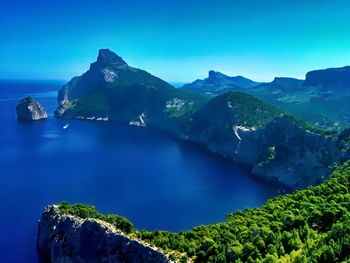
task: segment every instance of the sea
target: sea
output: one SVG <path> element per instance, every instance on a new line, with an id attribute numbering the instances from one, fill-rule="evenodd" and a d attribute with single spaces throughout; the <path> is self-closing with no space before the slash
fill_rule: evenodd
<path id="1" fill-rule="evenodd" d="M 36 249 L 37 223 L 45 206 L 64 201 L 94 205 L 99 212 L 123 215 L 130 219 L 137 229 L 179 231 L 190 229 L 198 225 L 211 224 L 225 220 L 227 214 L 239 209 L 258 207 L 268 199 L 278 195 L 278 187 L 257 180 L 247 171 L 229 161 L 210 153 L 198 146 L 176 140 L 169 134 L 156 129 L 135 127 L 122 123 L 56 119 L 52 114 L 57 105 L 57 92 L 65 82 L 59 81 L 10 80 L 0 82 L 0 262 L 9 263 L 40 263 Z M 27 95 L 31 96 L 42 104 L 48 112 L 49 116 L 47 120 L 28 123 L 19 123 L 16 119 L 16 105 L 19 99 Z"/>

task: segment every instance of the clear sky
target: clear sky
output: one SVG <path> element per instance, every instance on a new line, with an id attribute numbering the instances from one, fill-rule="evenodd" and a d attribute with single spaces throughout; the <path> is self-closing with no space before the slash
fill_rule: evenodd
<path id="1" fill-rule="evenodd" d="M 122 0 L 80 0 L 76 1 L 72 0 L 10 0 L 1 2 L 0 11 L 0 78 L 55 79 L 69 79 L 84 72 L 95 59 L 99 48 L 110 48 L 124 58 L 130 65 L 144 69 L 168 81 L 192 81 L 198 78 L 204 78 L 211 69 L 220 71 L 229 75 L 243 75 L 258 81 L 270 81 L 275 76 L 287 76 L 303 78 L 306 72 L 313 69 L 350 65 L 350 0 L 344 0 Z"/>

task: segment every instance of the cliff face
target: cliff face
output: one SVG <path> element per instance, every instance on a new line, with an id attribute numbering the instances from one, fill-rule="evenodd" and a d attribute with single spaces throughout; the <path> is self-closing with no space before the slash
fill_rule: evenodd
<path id="1" fill-rule="evenodd" d="M 251 170 L 253 174 L 264 179 L 275 181 L 293 188 L 302 188 L 320 183 L 326 179 L 330 173 L 329 166 L 342 157 L 337 145 L 338 137 L 325 135 L 307 130 L 307 127 L 260 100 L 244 93 L 230 93 L 218 96 L 209 101 L 206 105 L 193 114 L 188 120 L 189 126 L 183 138 L 205 145 L 211 151 L 231 159 L 237 163 L 246 165 Z M 342 138 L 347 137 L 343 134 Z"/>
<path id="2" fill-rule="evenodd" d="M 287 116 L 282 116 L 275 119 L 265 126 L 257 127 L 249 125 L 244 126 L 237 121 L 233 121 L 228 124 L 228 128 L 225 132 L 221 129 L 205 130 L 198 129 L 191 131 L 187 137 L 187 140 L 194 141 L 205 145 L 211 151 L 231 159 L 237 163 L 243 164 L 250 168 L 253 174 L 263 179 L 267 180 L 276 181 L 289 187 L 298 189 L 313 185 L 318 184 L 327 179 L 330 172 L 329 166 L 339 160 L 343 160 L 344 153 L 340 152 L 337 146 L 338 141 L 338 137 L 327 136 L 308 131 L 296 124 L 293 119 Z"/>
<path id="3" fill-rule="evenodd" d="M 307 87 L 312 86 L 320 86 L 322 91 L 335 92 L 342 92 L 344 96 L 344 94 L 349 95 L 350 91 L 350 67 L 348 66 L 341 68 L 332 68 L 328 69 L 311 71 L 306 74 L 306 78 L 304 82 L 303 86 Z"/>
<path id="4" fill-rule="evenodd" d="M 95 219 L 82 219 L 78 217 L 61 213 L 58 207 L 54 205 L 46 207 L 38 224 L 38 234 L 37 245 L 39 253 L 44 262 L 55 263 L 100 263 L 104 262 L 108 263 L 139 262 L 144 262 L 161 263 L 170 262 L 166 255 L 154 248 L 149 246 L 142 242 L 129 237 L 116 229 L 111 225 L 103 221 Z"/>
<path id="5" fill-rule="evenodd" d="M 335 138 L 316 133 L 306 130 L 298 125 L 290 117 L 282 117 L 275 120 L 268 124 L 264 129 L 259 131 L 254 135 L 256 142 L 257 161 L 253 166 L 252 173 L 266 179 L 271 179 L 292 187 L 300 189 L 311 185 L 315 185 L 320 183 L 327 179 L 331 171 L 329 167 L 340 158 L 339 152 L 336 147 Z"/>

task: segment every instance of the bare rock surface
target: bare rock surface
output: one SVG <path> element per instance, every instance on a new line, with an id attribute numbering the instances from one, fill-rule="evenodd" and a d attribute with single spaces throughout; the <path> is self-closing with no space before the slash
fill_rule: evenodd
<path id="1" fill-rule="evenodd" d="M 30 96 L 26 96 L 17 103 L 16 109 L 17 115 L 17 119 L 20 121 L 34 121 L 38 120 L 47 119 L 48 116 L 46 111 L 42 105 L 31 97 Z"/>

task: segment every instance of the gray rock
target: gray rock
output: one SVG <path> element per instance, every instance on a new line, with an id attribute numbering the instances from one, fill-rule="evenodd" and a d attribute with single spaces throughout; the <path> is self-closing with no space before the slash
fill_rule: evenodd
<path id="1" fill-rule="evenodd" d="M 65 98 L 60 101 L 59 102 L 59 107 L 54 111 L 54 115 L 57 117 L 62 117 L 65 112 L 66 111 L 72 107 L 73 105 L 72 101 L 71 103 L 67 98 Z"/>
<path id="2" fill-rule="evenodd" d="M 17 104 L 16 109 L 17 115 L 17 119 L 20 121 L 33 121 L 38 120 L 47 119 L 48 116 L 46 111 L 42 105 L 36 101 L 31 97 L 27 96 L 20 100 Z"/>
<path id="3" fill-rule="evenodd" d="M 95 219 L 82 219 L 78 217 L 61 213 L 58 206 L 53 205 L 46 207 L 38 224 L 38 232 L 37 245 L 40 256 L 45 261 L 53 263 L 103 263 L 144 262 L 161 263 L 170 262 L 166 255 L 154 248 L 138 240 L 129 237 L 106 222 Z"/>
<path id="4" fill-rule="evenodd" d="M 347 143 L 350 137 L 350 130 L 346 130 L 340 134 L 331 136 L 327 136 L 309 131 L 304 128 L 297 125 L 291 118 L 285 116 L 276 119 L 264 127 L 256 130 L 238 131 L 239 139 L 233 132 L 224 134 L 214 140 L 210 140 L 213 136 L 209 129 L 203 130 L 198 133 L 193 133 L 188 135 L 187 140 L 196 142 L 204 145 L 212 152 L 221 155 L 230 159 L 249 168 L 254 175 L 262 179 L 278 183 L 296 189 L 302 189 L 310 185 L 316 185 L 328 179 L 332 171 L 331 165 L 336 162 L 342 162 L 350 156 L 350 145 Z"/>

